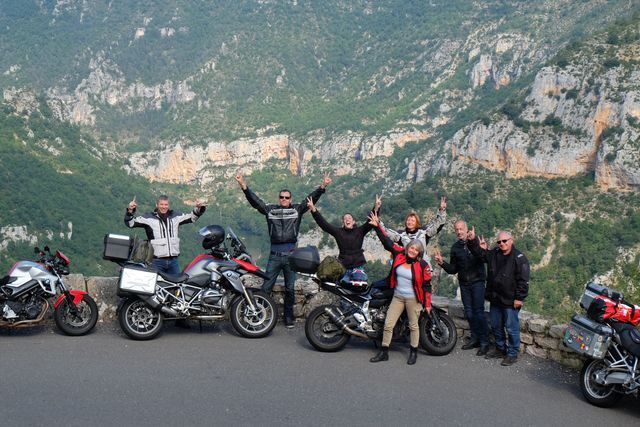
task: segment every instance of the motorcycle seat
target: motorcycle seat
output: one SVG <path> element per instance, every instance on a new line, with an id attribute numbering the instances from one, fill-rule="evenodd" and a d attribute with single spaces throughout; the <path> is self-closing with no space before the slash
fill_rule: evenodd
<path id="1" fill-rule="evenodd" d="M 160 276 L 167 281 L 174 283 L 180 283 L 185 281 L 189 279 L 188 275 L 184 273 L 177 275 L 168 274 L 163 272 L 158 272 L 159 277 Z"/>
<path id="2" fill-rule="evenodd" d="M 621 323 L 617 323 L 614 327 L 617 331 L 620 337 L 620 340 L 624 348 L 636 357 L 640 357 L 640 332 L 633 326 L 629 324 Z"/>

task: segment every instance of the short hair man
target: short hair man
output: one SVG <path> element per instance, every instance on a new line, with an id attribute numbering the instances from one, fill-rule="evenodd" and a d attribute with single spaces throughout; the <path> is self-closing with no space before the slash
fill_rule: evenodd
<path id="1" fill-rule="evenodd" d="M 497 236 L 496 248 L 488 249 L 488 244 L 482 237 L 476 238 L 473 227 L 469 233 L 470 249 L 473 254 L 483 259 L 488 264 L 488 277 L 485 297 L 490 301 L 490 316 L 496 347 L 487 353 L 486 358 L 503 358 L 501 365 L 508 366 L 516 363 L 520 348 L 520 335 L 519 312 L 528 293 L 530 274 L 530 265 L 525 255 L 515 248 L 512 235 L 505 231 L 500 231 Z"/>
<path id="2" fill-rule="evenodd" d="M 463 350 L 478 348 L 476 355 L 481 356 L 486 355 L 489 349 L 488 334 L 488 327 L 484 309 L 486 272 L 483 260 L 473 255 L 469 249 L 468 232 L 468 227 L 465 221 L 457 220 L 454 224 L 454 231 L 458 240 L 452 245 L 449 262 L 445 261 L 439 251 L 435 256 L 436 262 L 449 274 L 457 274 L 464 311 L 471 328 L 471 340 L 462 346 Z"/>
<path id="3" fill-rule="evenodd" d="M 134 197 L 127 207 L 124 219 L 125 225 L 130 228 L 140 227 L 145 229 L 146 235 L 154 250 L 154 256 L 152 265 L 157 271 L 174 275 L 180 274 L 178 259 L 180 252 L 180 240 L 178 236 L 178 229 L 180 225 L 191 223 L 195 222 L 206 211 L 206 204 L 198 198 L 195 208 L 189 213 L 184 213 L 171 210 L 169 198 L 164 194 L 157 198 L 155 210 L 141 216 L 133 217 L 138 205 Z"/>
<path id="4" fill-rule="evenodd" d="M 279 192 L 279 204 L 268 204 L 261 200 L 247 185 L 242 174 L 238 173 L 235 178 L 245 195 L 250 205 L 266 217 L 271 243 L 270 254 L 266 271 L 268 277 L 263 281 L 262 289 L 265 293 L 270 294 L 278 276 L 282 270 L 284 276 L 285 286 L 284 309 L 285 327 L 294 328 L 294 290 L 296 274 L 289 266 L 289 256 L 296 246 L 302 215 L 309 209 L 305 200 L 310 197 L 315 203 L 325 191 L 326 186 L 331 183 L 330 175 L 325 175 L 320 186 L 305 198 L 302 203 L 292 203 L 292 194 L 288 189 L 284 189 Z"/>

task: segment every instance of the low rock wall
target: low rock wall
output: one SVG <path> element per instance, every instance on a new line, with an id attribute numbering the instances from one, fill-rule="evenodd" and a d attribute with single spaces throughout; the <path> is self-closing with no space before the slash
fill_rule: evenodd
<path id="1" fill-rule="evenodd" d="M 564 347 L 562 341 L 567 325 L 563 324 L 556 324 L 539 315 L 524 311 L 520 312 L 521 339 L 521 352 L 540 358 L 553 360 L 562 364 L 576 368 L 582 365 L 583 359 L 576 353 Z M 116 294 L 117 282 L 117 277 L 87 277 L 77 274 L 68 275 L 66 282 L 71 288 L 85 290 L 95 298 L 99 311 L 99 322 L 110 322 L 116 320 L 116 313 L 118 298 Z M 309 279 L 299 278 L 296 283 L 294 315 L 298 318 L 303 318 L 317 306 L 333 302 L 335 298 L 331 293 L 319 291 L 318 285 Z M 461 301 L 435 296 L 432 303 L 446 310 L 453 319 L 458 329 L 458 337 L 465 337 L 469 335 L 470 330 Z M 279 307 L 279 312 L 282 313 L 284 290 L 283 284 L 275 284 L 272 296 Z M 246 284 L 252 287 L 260 286 L 260 281 L 254 281 Z"/>

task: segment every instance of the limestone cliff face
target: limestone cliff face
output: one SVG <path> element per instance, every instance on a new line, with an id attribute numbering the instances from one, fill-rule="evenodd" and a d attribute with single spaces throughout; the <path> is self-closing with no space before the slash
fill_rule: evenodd
<path id="1" fill-rule="evenodd" d="M 178 82 L 167 80 L 164 83 L 148 86 L 140 82 L 128 82 L 117 66 L 100 56 L 90 62 L 88 76 L 79 83 L 75 88 L 59 87 L 50 88 L 47 93 L 48 102 L 49 106 L 57 117 L 63 120 L 78 124 L 89 125 L 95 125 L 97 110 L 102 106 L 117 107 L 128 113 L 161 109 L 164 105 L 173 106 L 193 101 L 197 95 L 189 88 L 189 79 Z"/>
<path id="2" fill-rule="evenodd" d="M 444 169 L 451 173 L 463 173 L 471 168 L 480 167 L 506 172 L 509 177 L 540 176 L 551 178 L 570 176 L 589 171 L 595 172 L 597 182 L 602 188 L 631 189 L 640 186 L 640 155 L 637 148 L 640 137 L 640 94 L 636 86 L 640 78 L 640 71 L 623 63 L 603 72 L 593 64 L 606 59 L 589 57 L 586 53 L 564 69 L 556 66 L 545 67 L 539 71 L 516 117 L 497 113 L 487 122 L 478 121 L 459 130 L 444 146 L 451 159 L 442 158 L 440 162 L 418 162 L 416 168 L 431 173 Z M 477 70 L 486 70 L 490 61 L 481 58 Z M 623 57 L 623 52 L 618 52 L 619 57 Z M 637 59 L 637 54 L 629 54 Z"/>
<path id="3" fill-rule="evenodd" d="M 187 141 L 181 141 L 174 144 L 168 144 L 159 150 L 134 154 L 129 159 L 129 171 L 146 177 L 151 180 L 178 183 L 195 183 L 205 185 L 220 177 L 230 177 L 239 169 L 248 174 L 263 167 L 267 161 L 274 160 L 287 167 L 293 175 L 304 176 L 309 162 L 316 161 L 323 165 L 330 165 L 334 175 L 343 175 L 355 172 L 365 160 L 371 167 L 377 159 L 386 163 L 385 159 L 390 156 L 395 148 L 404 146 L 409 142 L 422 140 L 428 137 L 427 133 L 418 131 L 400 132 L 391 132 L 387 134 L 372 136 L 351 132 L 329 135 L 320 131 L 308 134 L 301 139 L 286 135 L 276 135 L 242 139 L 230 142 L 220 141 L 209 141 L 206 146 L 196 146 Z"/>

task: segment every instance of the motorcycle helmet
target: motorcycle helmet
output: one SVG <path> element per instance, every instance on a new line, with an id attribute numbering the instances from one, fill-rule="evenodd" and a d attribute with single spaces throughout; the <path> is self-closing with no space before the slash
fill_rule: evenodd
<path id="1" fill-rule="evenodd" d="M 225 237 L 225 232 L 224 228 L 218 225 L 209 225 L 202 228 L 198 233 L 205 238 L 202 243 L 203 249 L 210 249 L 218 245 L 224 241 Z"/>

